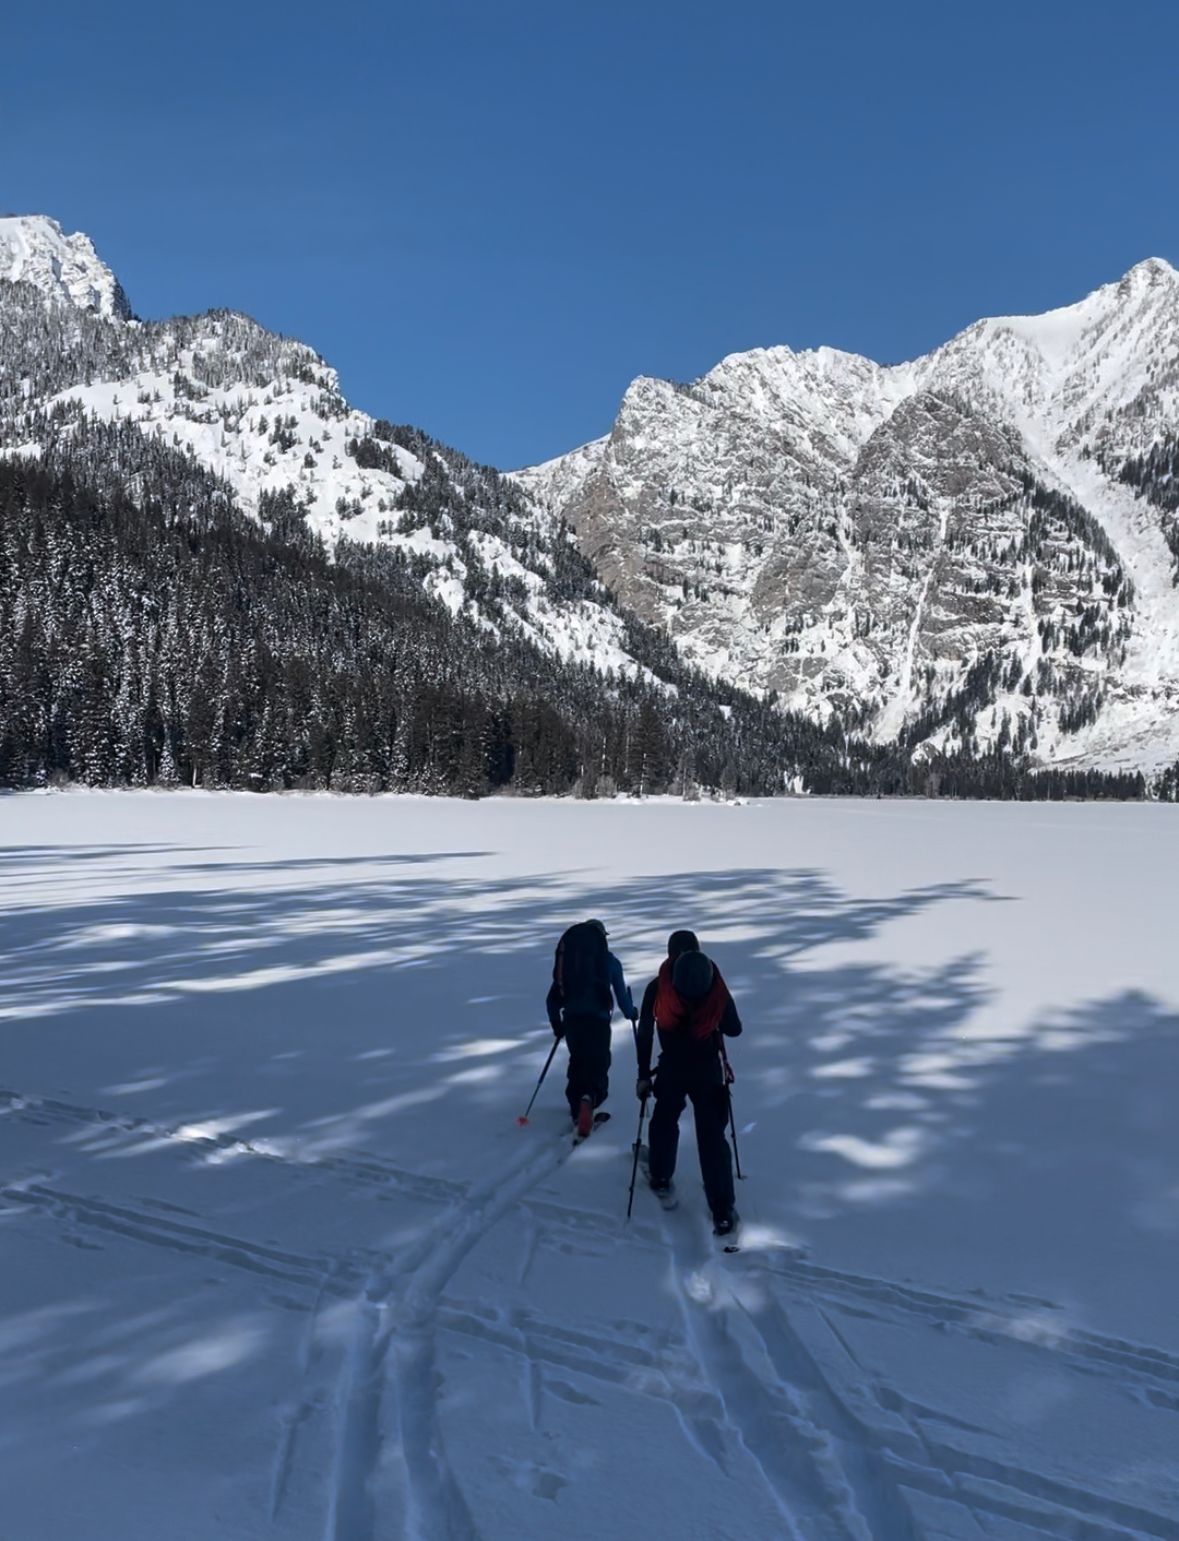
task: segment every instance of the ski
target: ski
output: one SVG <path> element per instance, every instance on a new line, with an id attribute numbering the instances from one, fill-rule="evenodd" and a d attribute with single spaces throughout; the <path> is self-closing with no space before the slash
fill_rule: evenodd
<path id="1" fill-rule="evenodd" d="M 714 1239 L 721 1244 L 721 1250 L 726 1254 L 735 1254 L 741 1250 L 740 1239 L 741 1222 L 739 1217 L 735 1217 L 734 1222 L 730 1228 L 723 1230 L 719 1230 L 714 1226 L 712 1232 Z"/>
<path id="2" fill-rule="evenodd" d="M 667 1189 L 661 1190 L 656 1189 L 651 1186 L 648 1160 L 649 1156 L 648 1148 L 644 1145 L 640 1149 L 639 1168 L 646 1185 L 656 1200 L 665 1211 L 669 1212 L 678 1208 L 679 1199 L 673 1183 Z"/>
<path id="3" fill-rule="evenodd" d="M 587 1134 L 583 1135 L 574 1130 L 572 1143 L 575 1147 L 585 1142 L 593 1131 L 609 1120 L 612 1115 L 607 1111 L 600 1110 L 595 1112 L 591 1126 Z"/>

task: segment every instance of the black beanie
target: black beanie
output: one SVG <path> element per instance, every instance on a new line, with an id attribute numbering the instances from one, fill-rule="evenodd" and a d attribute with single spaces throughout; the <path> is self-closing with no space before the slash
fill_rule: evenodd
<path id="1" fill-rule="evenodd" d="M 669 936 L 667 946 L 668 957 L 674 961 L 684 953 L 698 951 L 699 947 L 698 940 L 694 932 L 687 930 L 676 930 Z"/>
<path id="2" fill-rule="evenodd" d="M 672 978 L 675 990 L 684 1001 L 698 1001 L 707 994 L 713 983 L 714 970 L 711 961 L 701 951 L 684 952 L 673 964 Z"/>

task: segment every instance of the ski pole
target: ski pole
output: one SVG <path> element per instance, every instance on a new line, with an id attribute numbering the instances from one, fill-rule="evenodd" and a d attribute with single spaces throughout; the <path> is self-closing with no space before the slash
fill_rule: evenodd
<path id="1" fill-rule="evenodd" d="M 741 1168 L 731 1087 L 735 1078 L 729 1062 L 724 1044 L 723 1038 L 719 1038 L 720 1053 L 723 1064 L 726 1092 L 728 1104 L 730 1130 L 733 1146 L 736 1168 L 736 1175 L 739 1180 L 744 1180 L 744 1175 Z"/>
<path id="2" fill-rule="evenodd" d="M 639 1125 L 633 1150 L 632 1172 L 629 1191 L 627 1213 L 627 1219 L 631 1219 L 641 1146 L 643 1127 L 646 1116 L 647 1098 L 645 1095 L 641 1100 Z"/>
<path id="3" fill-rule="evenodd" d="M 525 1112 L 517 1118 L 518 1125 L 523 1126 L 527 1125 L 529 1121 L 529 1115 L 538 1093 L 553 1060 L 560 1038 L 555 1035 L 553 1043 Z"/>
<path id="4" fill-rule="evenodd" d="M 647 1098 L 643 1097 L 641 1101 L 639 1125 L 633 1148 L 633 1158 L 631 1179 L 628 1198 L 627 1219 L 631 1218 L 643 1129 L 646 1113 Z M 631 1016 L 632 1036 L 636 1051 L 636 1068 L 638 1060 L 637 1017 Z"/>

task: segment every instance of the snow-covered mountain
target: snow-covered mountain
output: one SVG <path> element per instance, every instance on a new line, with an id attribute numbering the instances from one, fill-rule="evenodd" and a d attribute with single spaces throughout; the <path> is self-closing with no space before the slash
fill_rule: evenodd
<path id="1" fill-rule="evenodd" d="M 828 348 L 798 354 L 783 346 L 733 355 L 690 386 L 642 377 L 629 387 L 609 436 L 519 475 L 520 483 L 575 529 L 583 549 L 623 603 L 671 633 L 687 657 L 720 676 L 771 691 L 796 708 L 862 725 L 878 737 L 934 747 L 1014 745 L 1041 762 L 1160 765 L 1179 755 L 1179 510 L 1171 489 L 1179 424 L 1179 273 L 1153 258 L 1076 304 L 1041 316 L 982 320 L 925 358 L 890 367 Z"/>
<path id="2" fill-rule="evenodd" d="M 225 310 L 156 322 L 135 320 L 119 283 L 84 234 L 66 236 L 54 220 L 41 216 L 0 218 L 0 454 L 38 454 L 64 437 L 83 439 L 90 424 L 121 422 L 190 455 L 221 479 L 244 512 L 266 519 L 297 512 L 332 548 L 342 539 L 397 548 L 420 572 L 424 586 L 456 613 L 463 609 L 487 627 L 520 635 L 563 658 L 632 673 L 639 668 L 625 647 L 625 623 L 608 595 L 587 572 L 570 592 L 565 549 L 579 562 L 567 538 L 514 483 L 411 430 L 399 429 L 352 408 L 341 394 L 337 374 L 310 346 L 268 331 L 243 314 Z"/>
<path id="3" fill-rule="evenodd" d="M 1179 274 L 1153 259 L 1077 304 L 1041 317 L 983 320 L 927 357 L 891 368 L 836 350 L 761 349 L 732 356 L 688 387 L 642 377 L 629 388 L 609 436 L 511 479 L 349 405 L 333 370 L 315 350 L 229 310 L 143 323 L 89 240 L 40 215 L 0 218 L 0 456 L 121 455 L 128 430 L 212 473 L 236 507 L 269 526 L 307 526 L 334 551 L 345 541 L 398 551 L 430 594 L 494 635 L 519 638 L 562 660 L 644 675 L 663 638 L 636 646 L 635 616 L 671 638 L 684 659 L 724 682 L 771 693 L 784 705 L 915 754 L 1012 748 L 1034 764 L 1164 767 L 1179 757 Z"/>
<path id="4" fill-rule="evenodd" d="M 0 784 L 175 784 L 351 790 L 570 792 L 709 790 L 771 794 L 789 786 L 849 792 L 910 786 L 910 764 L 858 739 L 852 742 L 690 668 L 668 637 L 624 608 L 596 574 L 566 527 L 515 481 L 427 437 L 353 409 L 320 354 L 231 310 L 145 323 L 133 316 L 116 280 L 84 237 L 67 237 L 51 219 L 24 216 L 0 224 L 0 716 Z M 1023 771 L 956 764 L 955 788 L 1015 787 Z M 1087 778 L 1084 790 L 1117 795 L 1123 783 Z"/>

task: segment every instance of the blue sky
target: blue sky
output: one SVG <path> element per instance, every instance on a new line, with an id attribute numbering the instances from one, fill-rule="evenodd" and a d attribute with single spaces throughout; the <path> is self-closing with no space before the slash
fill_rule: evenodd
<path id="1" fill-rule="evenodd" d="M 891 361 L 924 351 L 983 314 L 1042 309 L 1072 300 L 1151 254 L 1179 263 L 1178 5 L 1148 0 L 950 4 L 800 4 L 774 0 L 418 1 L 323 7 L 258 0 L 206 0 L 195 8 L 122 0 L 101 7 L 61 0 L 5 17 L 0 125 L 0 210 L 48 213 L 91 234 L 145 317 L 229 305 L 313 344 L 339 369 L 349 398 L 374 413 L 417 424 L 477 458 L 508 467 L 548 457 L 607 430 L 626 384 L 638 373 L 692 379 L 729 352 L 759 345 L 829 343 Z"/>

